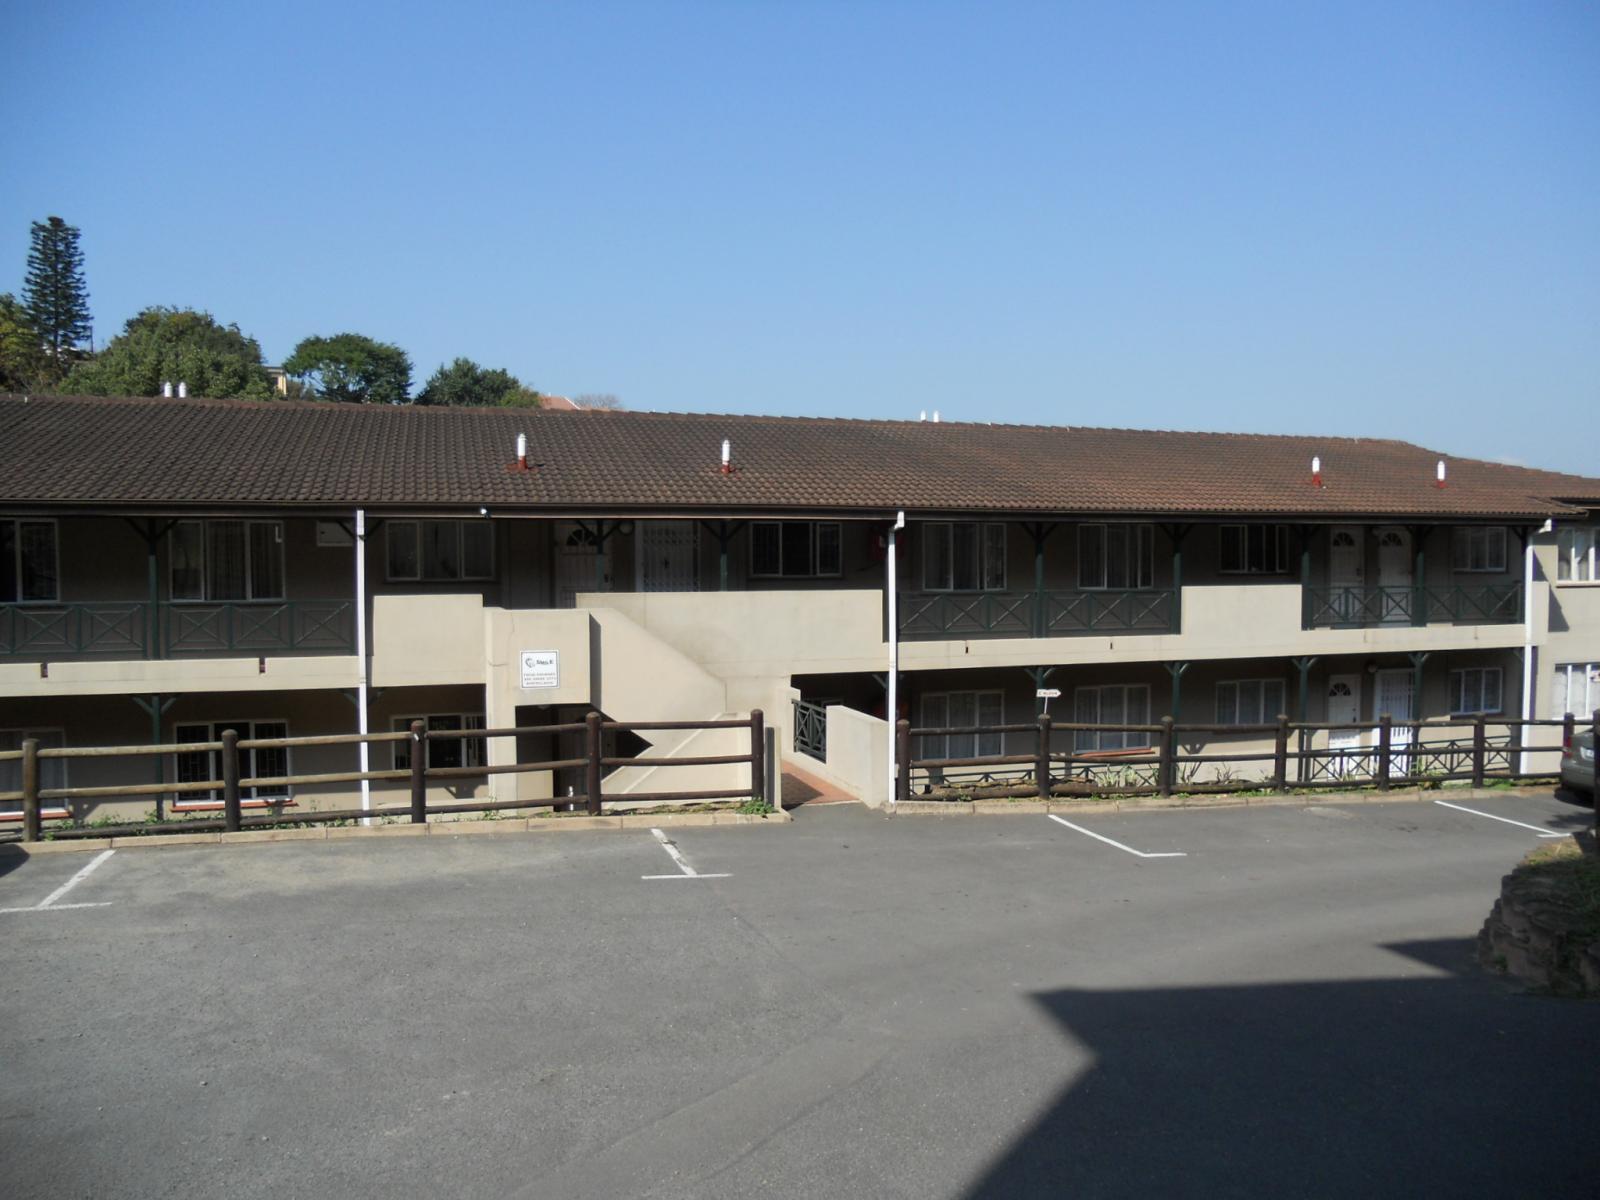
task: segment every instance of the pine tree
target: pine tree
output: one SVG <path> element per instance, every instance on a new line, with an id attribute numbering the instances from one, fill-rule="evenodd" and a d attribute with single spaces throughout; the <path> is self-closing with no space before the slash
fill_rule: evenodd
<path id="1" fill-rule="evenodd" d="M 47 369 L 52 378 L 59 380 L 71 366 L 72 352 L 90 336 L 90 313 L 83 269 L 83 256 L 79 243 L 80 231 L 54 215 L 45 222 L 33 222 L 27 272 L 22 291 L 22 303 L 33 326 L 40 334 L 49 362 Z"/>

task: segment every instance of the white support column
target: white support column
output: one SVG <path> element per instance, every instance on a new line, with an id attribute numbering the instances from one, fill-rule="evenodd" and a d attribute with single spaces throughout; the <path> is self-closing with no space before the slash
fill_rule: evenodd
<path id="1" fill-rule="evenodd" d="M 905 512 L 900 510 L 889 532 L 886 557 L 888 645 L 887 700 L 886 716 L 887 720 L 888 806 L 892 811 L 897 801 L 898 643 L 897 564 L 897 534 L 905 525 Z"/>
<path id="2" fill-rule="evenodd" d="M 1530 529 L 1524 543 L 1524 641 L 1522 659 L 1522 689 L 1520 711 L 1522 720 L 1533 720 L 1534 710 L 1533 682 L 1535 677 L 1534 646 L 1533 580 L 1535 560 L 1533 534 Z M 1529 755 L 1527 747 L 1533 733 L 1531 727 L 1523 726 L 1519 743 L 1522 747 L 1518 757 L 1518 776 L 1526 776 L 1529 769 Z M 1551 524 L 1547 521 L 1542 531 L 1548 531 Z"/>
<path id="3" fill-rule="evenodd" d="M 366 530 L 364 508 L 355 511 L 355 588 L 356 608 L 355 621 L 358 664 L 358 699 L 357 703 L 358 731 L 363 737 L 369 733 L 368 692 L 369 660 L 367 649 L 365 544 Z M 370 770 L 370 746 L 364 739 L 358 749 L 359 771 L 365 774 Z M 370 781 L 364 778 L 360 784 L 361 796 L 360 807 L 363 812 L 370 811 L 371 795 Z M 363 818 L 363 824 L 370 824 L 371 818 Z"/>

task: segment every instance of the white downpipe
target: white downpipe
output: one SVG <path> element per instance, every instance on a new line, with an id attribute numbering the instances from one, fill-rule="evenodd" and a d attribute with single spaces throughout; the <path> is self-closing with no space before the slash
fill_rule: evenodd
<path id="1" fill-rule="evenodd" d="M 886 558 L 887 580 L 888 664 L 887 680 L 888 806 L 893 811 L 897 801 L 898 645 L 897 564 L 897 533 L 905 527 L 905 513 L 900 509 L 889 532 Z"/>
<path id="2" fill-rule="evenodd" d="M 369 660 L 367 654 L 365 543 L 366 532 L 364 508 L 355 511 L 355 553 L 356 645 L 358 660 L 358 732 L 364 738 L 369 732 L 368 709 L 368 684 Z M 370 769 L 370 747 L 363 739 L 358 745 L 359 769 L 364 776 Z M 363 812 L 370 811 L 371 795 L 370 781 L 364 778 L 360 784 L 361 794 L 360 807 Z M 364 816 L 363 825 L 370 825 L 371 819 Z"/>
<path id="3" fill-rule="evenodd" d="M 1531 533 L 1526 539 L 1524 549 L 1524 639 L 1522 663 L 1521 719 L 1532 720 L 1534 712 L 1533 695 L 1534 661 L 1533 633 L 1534 629 L 1533 592 L 1535 549 Z M 1529 769 L 1529 756 L 1527 747 L 1532 730 L 1524 725 L 1520 742 L 1522 749 L 1519 753 L 1518 776 L 1526 776 Z M 1548 520 L 1539 532 L 1547 532 L 1552 528 Z"/>

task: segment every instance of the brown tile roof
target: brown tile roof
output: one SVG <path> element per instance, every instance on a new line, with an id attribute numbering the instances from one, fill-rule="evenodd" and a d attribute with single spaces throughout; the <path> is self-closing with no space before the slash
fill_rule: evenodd
<path id="1" fill-rule="evenodd" d="M 811 510 L 835 513 L 939 512 L 1341 515 L 1541 518 L 1572 511 L 1556 500 L 1600 501 L 1600 481 L 1453 458 L 1446 488 L 1434 487 L 1435 452 L 1390 440 L 1141 431 L 1087 428 L 606 411 L 589 412 L 360 406 L 302 402 L 23 397 L 0 395 L 0 504 L 443 508 L 469 506 L 603 513 L 663 511 L 725 513 Z M 516 433 L 528 434 L 532 472 L 511 470 Z M 734 473 L 718 471 L 721 438 L 732 438 Z M 1310 459 L 1321 455 L 1325 487 L 1310 486 Z"/>

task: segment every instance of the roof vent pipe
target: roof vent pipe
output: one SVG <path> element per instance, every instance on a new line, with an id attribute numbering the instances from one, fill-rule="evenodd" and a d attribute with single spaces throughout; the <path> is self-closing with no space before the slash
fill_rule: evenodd
<path id="1" fill-rule="evenodd" d="M 932 419 L 933 423 L 939 423 L 941 419 L 938 409 L 933 411 Z"/>
<path id="2" fill-rule="evenodd" d="M 928 414 L 926 410 L 921 410 L 919 413 L 919 422 L 926 422 Z"/>
<path id="3" fill-rule="evenodd" d="M 177 392 L 178 398 L 187 398 L 188 395 L 186 382 L 180 381 L 177 386 Z"/>
<path id="4" fill-rule="evenodd" d="M 1440 459 L 1437 463 L 1436 468 L 1436 487 L 1442 488 L 1446 486 L 1446 465 L 1444 460 Z"/>
<path id="5" fill-rule="evenodd" d="M 728 474 L 732 472 L 731 457 L 731 443 L 729 439 L 724 438 L 721 443 L 721 473 Z"/>
<path id="6" fill-rule="evenodd" d="M 163 381 L 162 386 L 162 394 L 163 398 L 172 398 L 173 394 L 173 384 L 169 381 Z"/>
<path id="7" fill-rule="evenodd" d="M 524 471 L 528 469 L 527 454 L 527 438 L 525 433 L 518 433 L 516 437 L 516 469 Z"/>
<path id="8" fill-rule="evenodd" d="M 1313 456 L 1311 464 L 1312 474 L 1312 483 L 1314 487 L 1321 488 L 1323 485 L 1320 456 Z"/>

